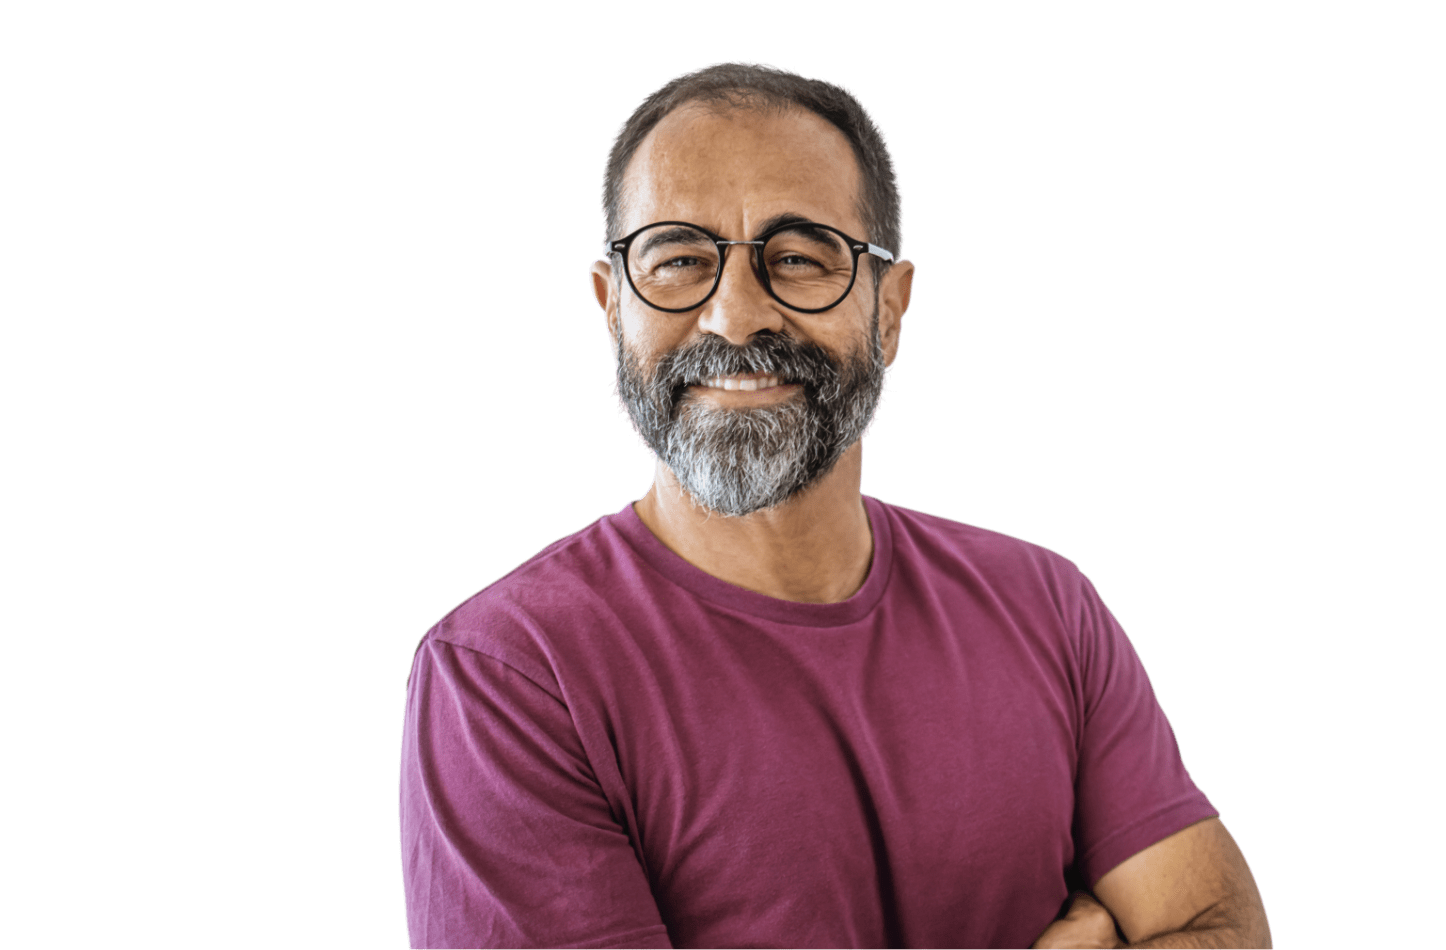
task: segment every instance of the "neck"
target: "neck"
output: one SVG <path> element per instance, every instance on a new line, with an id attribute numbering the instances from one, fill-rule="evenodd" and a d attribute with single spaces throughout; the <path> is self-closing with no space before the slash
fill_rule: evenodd
<path id="1" fill-rule="evenodd" d="M 695 566 L 728 583 L 783 600 L 813 603 L 831 603 L 845 600 L 862 586 L 872 561 L 873 539 L 860 491 L 862 444 L 854 443 L 826 476 L 777 507 L 740 517 L 723 517 L 698 505 L 679 484 L 670 469 L 659 461 L 651 490 L 633 506 L 642 521 L 665 546 Z"/>

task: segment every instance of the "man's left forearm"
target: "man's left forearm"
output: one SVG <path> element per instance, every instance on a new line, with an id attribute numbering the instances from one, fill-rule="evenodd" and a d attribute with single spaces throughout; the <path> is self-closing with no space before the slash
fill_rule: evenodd
<path id="1" fill-rule="evenodd" d="M 1182 929 L 1161 934 L 1126 946 L 1145 948 L 1229 948 L 1260 947 L 1268 948 L 1272 946 L 1268 924 L 1258 894 L 1253 893 L 1225 900 L 1203 912 Z"/>
<path id="2" fill-rule="evenodd" d="M 1108 910 L 1089 894 L 1081 893 L 1075 897 L 1064 917 L 1054 922 L 1033 945 L 1037 948 L 1118 948 L 1122 947 L 1157 948 L 1216 948 L 1271 947 L 1269 928 L 1257 895 L 1244 895 L 1223 900 L 1204 911 L 1179 930 L 1158 934 L 1135 943 L 1126 944 L 1120 940 L 1116 922 Z"/>
<path id="3" fill-rule="evenodd" d="M 1121 944 L 1117 950 L 1150 950 L 1181 947 L 1197 948 L 1209 950 L 1253 950 L 1257 947 L 1271 947 L 1273 944 L 1251 943 L 1251 938 L 1232 927 L 1213 927 L 1208 930 L 1178 930 L 1171 934 L 1164 934 L 1136 943 Z"/>
<path id="4" fill-rule="evenodd" d="M 1193 824 L 1125 860 L 1095 882 L 1094 893 L 1118 924 L 1120 933 L 1136 947 L 1270 947 L 1270 933 L 1262 900 L 1244 856 L 1217 817 Z"/>

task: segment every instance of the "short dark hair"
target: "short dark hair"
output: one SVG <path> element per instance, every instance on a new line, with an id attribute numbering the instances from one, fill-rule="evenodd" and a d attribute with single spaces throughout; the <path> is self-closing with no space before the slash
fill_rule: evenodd
<path id="1" fill-rule="evenodd" d="M 610 152 L 605 176 L 603 202 L 609 241 L 618 239 L 622 185 L 625 171 L 642 140 L 666 116 L 683 105 L 696 102 L 746 109 L 807 109 L 834 124 L 849 141 L 861 173 L 859 213 L 867 232 L 863 239 L 900 254 L 899 200 L 892 164 L 883 137 L 856 98 L 839 86 L 762 65 L 728 63 L 715 65 L 676 78 L 648 97 L 624 124 Z"/>

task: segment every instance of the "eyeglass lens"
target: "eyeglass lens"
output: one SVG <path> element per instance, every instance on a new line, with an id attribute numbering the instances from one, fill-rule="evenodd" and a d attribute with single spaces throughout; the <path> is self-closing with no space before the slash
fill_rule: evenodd
<path id="1" fill-rule="evenodd" d="M 647 303 L 660 308 L 673 310 L 690 309 L 701 304 L 712 290 L 721 266 L 720 249 L 709 234 L 688 226 L 664 224 L 645 229 L 631 241 L 626 263 L 634 288 Z M 771 234 L 761 250 L 769 286 L 780 300 L 793 307 L 806 310 L 825 309 L 839 303 L 849 290 L 854 276 L 855 256 L 844 238 L 824 228 L 801 224 Z M 740 251 L 752 254 L 754 246 L 739 246 Z"/>

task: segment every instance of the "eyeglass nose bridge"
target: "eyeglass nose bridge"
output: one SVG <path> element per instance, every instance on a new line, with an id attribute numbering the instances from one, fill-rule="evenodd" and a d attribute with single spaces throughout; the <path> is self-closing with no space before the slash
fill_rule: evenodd
<path id="1" fill-rule="evenodd" d="M 754 247 L 754 265 L 752 269 L 757 280 L 770 295 L 773 293 L 764 264 L 762 249 L 766 244 L 766 240 L 727 240 L 719 238 L 712 241 L 719 249 L 718 266 L 713 286 L 704 302 L 713 297 L 720 287 L 726 262 L 724 247 L 738 245 Z"/>
<path id="2" fill-rule="evenodd" d="M 717 239 L 713 242 L 719 247 L 719 270 L 720 276 L 725 263 L 723 248 L 729 246 L 740 245 L 751 246 L 755 247 L 755 261 L 761 268 L 762 264 L 762 249 L 767 242 L 763 240 L 740 240 L 740 241 Z"/>

